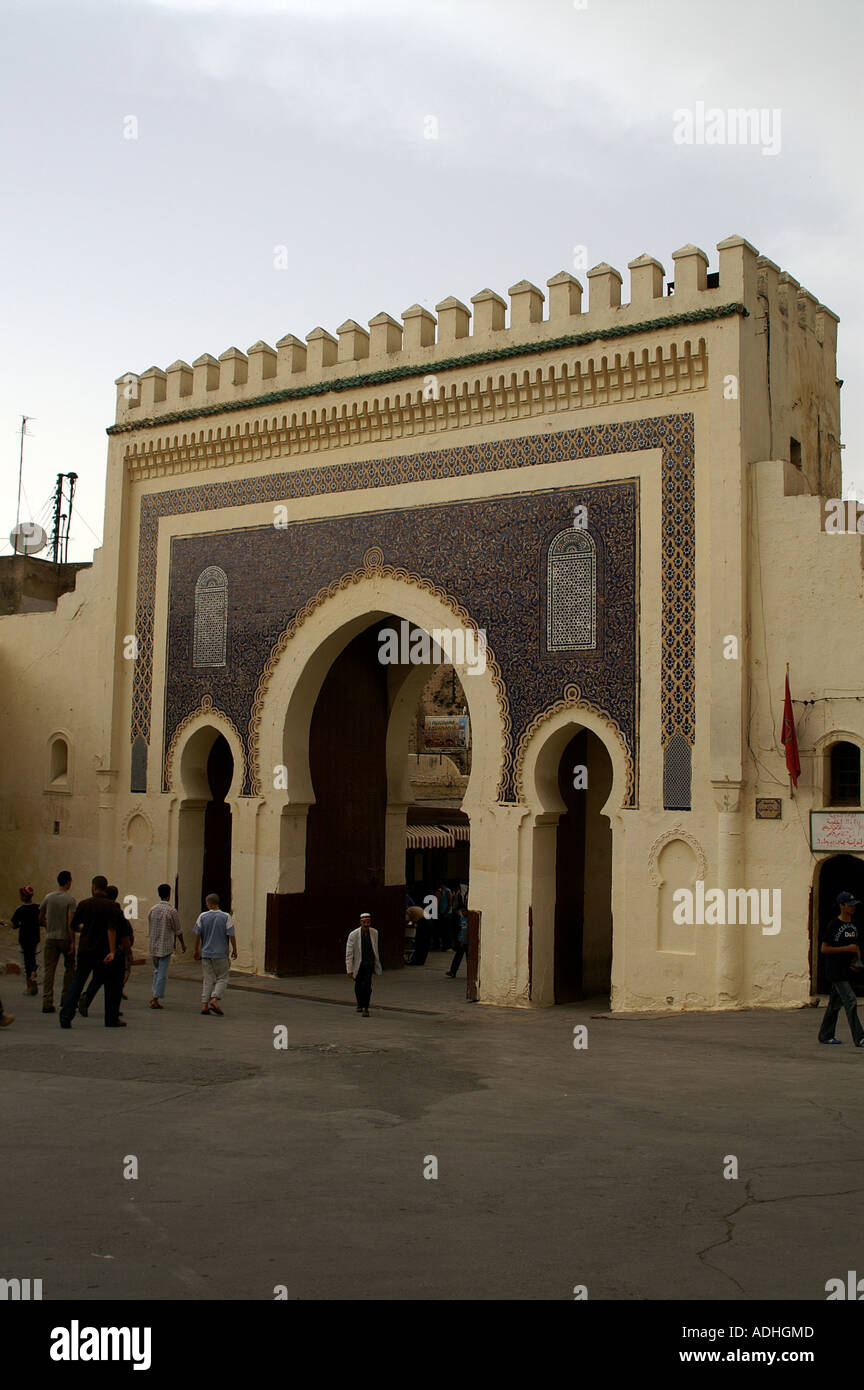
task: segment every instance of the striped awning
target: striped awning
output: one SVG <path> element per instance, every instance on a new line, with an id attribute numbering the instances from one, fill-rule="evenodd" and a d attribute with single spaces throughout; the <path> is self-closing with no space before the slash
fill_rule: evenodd
<path id="1" fill-rule="evenodd" d="M 436 848 L 454 848 L 457 841 L 467 841 L 470 837 L 470 827 L 461 825 L 444 826 L 433 824 L 418 824 L 406 826 L 406 849 L 413 850 Z"/>

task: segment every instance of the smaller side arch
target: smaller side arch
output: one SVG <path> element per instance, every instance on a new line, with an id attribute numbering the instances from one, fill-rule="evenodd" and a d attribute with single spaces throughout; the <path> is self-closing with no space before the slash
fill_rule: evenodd
<path id="1" fill-rule="evenodd" d="M 659 888 L 663 881 L 658 865 L 659 857 L 666 845 L 676 840 L 684 841 L 693 851 L 696 861 L 698 879 L 705 881 L 707 870 L 707 858 L 700 842 L 678 823 L 669 830 L 664 832 L 653 841 L 649 850 L 647 865 L 648 876 L 653 885 Z"/>
<path id="2" fill-rule="evenodd" d="M 680 991 L 682 980 L 681 970 L 669 974 L 668 957 L 692 957 L 695 953 L 695 932 L 693 924 L 676 922 L 676 894 L 679 890 L 694 891 L 696 882 L 704 878 L 704 869 L 700 862 L 698 845 L 691 836 L 678 834 L 663 838 L 655 863 L 658 882 L 656 889 L 656 949 L 667 957 L 666 976 L 673 1000 Z M 673 975 L 677 975 L 677 988 L 673 988 Z"/>
<path id="3" fill-rule="evenodd" d="M 125 815 L 121 823 L 120 834 L 121 846 L 124 851 L 134 848 L 143 847 L 148 850 L 152 847 L 154 839 L 154 829 L 152 820 L 148 812 L 142 808 L 132 807 Z M 146 829 L 146 840 L 138 839 L 134 833 L 130 836 L 130 824 L 138 819 Z"/>
<path id="4" fill-rule="evenodd" d="M 210 791 L 206 776 L 206 764 L 209 751 L 219 734 L 224 736 L 230 747 L 234 763 L 234 772 L 226 801 L 234 801 L 240 796 L 246 774 L 246 756 L 242 738 L 236 726 L 226 715 L 213 706 L 211 697 L 204 696 L 198 708 L 185 717 L 173 735 L 166 757 L 165 790 L 182 799 L 209 800 Z"/>

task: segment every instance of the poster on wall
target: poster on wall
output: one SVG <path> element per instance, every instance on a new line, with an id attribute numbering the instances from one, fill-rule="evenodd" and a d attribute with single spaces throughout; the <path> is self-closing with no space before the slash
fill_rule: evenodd
<path id="1" fill-rule="evenodd" d="M 424 743 L 426 751 L 443 751 L 464 749 L 468 748 L 469 732 L 469 716 L 427 716 L 424 725 Z"/>
<path id="2" fill-rule="evenodd" d="M 810 811 L 810 824 L 811 850 L 815 852 L 839 852 L 864 853 L 864 811 Z"/>

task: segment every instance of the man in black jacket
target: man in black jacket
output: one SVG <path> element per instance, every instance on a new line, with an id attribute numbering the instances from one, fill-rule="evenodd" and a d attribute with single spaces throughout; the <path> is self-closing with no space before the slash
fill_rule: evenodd
<path id="1" fill-rule="evenodd" d="M 70 924 L 71 931 L 80 931 L 75 977 L 62 1002 L 59 1022 L 62 1028 L 69 1028 L 81 993 L 91 973 L 97 986 L 105 984 L 105 1027 L 126 1027 L 118 1015 L 125 959 L 122 943 L 127 923 L 119 904 L 110 900 L 107 895 L 108 884 L 105 876 L 99 875 L 92 880 L 92 896 L 78 904 Z"/>
<path id="2" fill-rule="evenodd" d="M 842 1006 L 845 1010 L 855 1046 L 864 1046 L 864 1031 L 858 1015 L 856 997 L 850 981 L 852 969 L 862 969 L 861 954 L 856 927 L 851 920 L 858 902 L 850 892 L 841 892 L 836 899 L 839 916 L 827 924 L 822 934 L 820 952 L 825 958 L 825 976 L 831 987 L 829 998 L 818 1036 L 819 1043 L 835 1045 L 841 1043 L 835 1036 L 836 1023 Z"/>

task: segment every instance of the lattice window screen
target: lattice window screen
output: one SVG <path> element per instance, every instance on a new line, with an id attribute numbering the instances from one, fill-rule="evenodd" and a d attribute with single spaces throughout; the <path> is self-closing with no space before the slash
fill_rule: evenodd
<path id="1" fill-rule="evenodd" d="M 195 589 L 194 615 L 193 666 L 198 667 L 224 667 L 226 663 L 228 600 L 228 577 L 220 567 L 212 566 L 204 570 L 198 578 Z"/>
<path id="2" fill-rule="evenodd" d="M 691 810 L 691 748 L 684 736 L 676 733 L 669 742 L 664 754 L 664 810 Z"/>
<path id="3" fill-rule="evenodd" d="M 547 562 L 547 650 L 552 651 L 582 651 L 595 649 L 597 644 L 597 583 L 596 550 L 592 539 L 585 530 L 570 529 L 556 535 L 549 548 Z"/>

